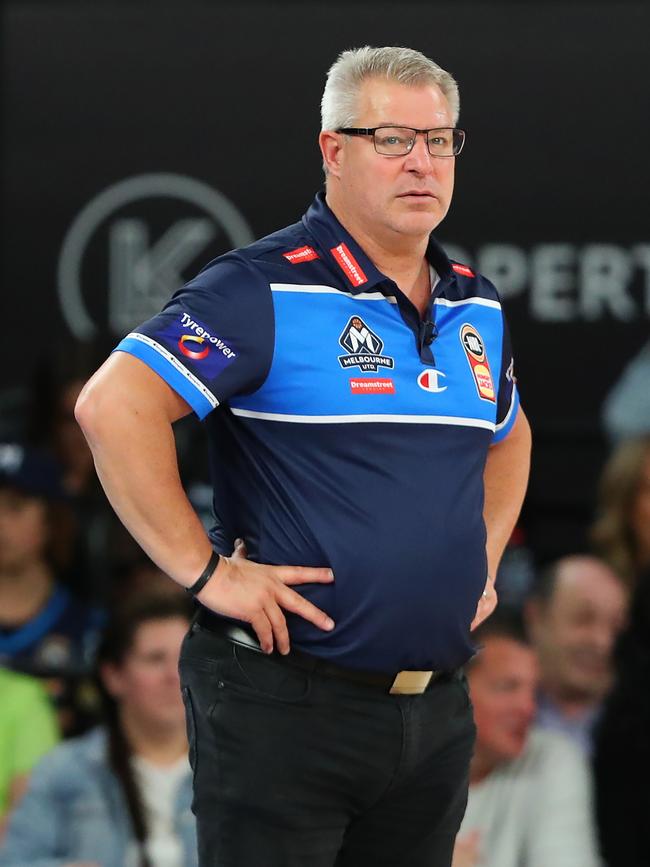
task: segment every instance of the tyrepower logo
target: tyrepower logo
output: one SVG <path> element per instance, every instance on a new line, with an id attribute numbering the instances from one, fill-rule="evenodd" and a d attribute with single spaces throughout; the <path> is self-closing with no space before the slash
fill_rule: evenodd
<path id="1" fill-rule="evenodd" d="M 367 282 L 368 279 L 362 269 L 345 244 L 341 243 L 330 250 L 332 254 L 341 268 L 344 272 L 353 286 L 360 286 Z"/>
<path id="2" fill-rule="evenodd" d="M 181 324 L 184 328 L 188 328 L 195 333 L 194 337 L 187 335 L 182 336 L 179 341 L 179 347 L 184 354 L 188 354 L 182 345 L 189 340 L 198 341 L 211 344 L 218 350 L 222 352 L 225 357 L 229 359 L 236 357 L 236 353 L 226 344 L 219 338 L 214 336 L 205 328 L 192 319 L 187 313 L 182 313 Z M 206 357 L 208 353 L 208 346 L 206 350 L 201 354 L 201 358 Z M 197 358 L 196 354 L 189 357 Z"/>
<path id="3" fill-rule="evenodd" d="M 288 260 L 292 264 L 298 264 L 302 262 L 312 261 L 319 258 L 318 254 L 311 246 L 305 246 L 282 254 L 284 258 Z"/>
<path id="4" fill-rule="evenodd" d="M 238 357 L 233 348 L 183 311 L 180 316 L 168 323 L 159 331 L 150 335 L 154 340 L 158 340 L 174 354 L 182 364 L 195 371 L 199 376 L 210 379 L 215 377 Z"/>
<path id="5" fill-rule="evenodd" d="M 358 378 L 349 379 L 352 394 L 395 394 L 394 380 L 381 378 L 376 379 Z"/>

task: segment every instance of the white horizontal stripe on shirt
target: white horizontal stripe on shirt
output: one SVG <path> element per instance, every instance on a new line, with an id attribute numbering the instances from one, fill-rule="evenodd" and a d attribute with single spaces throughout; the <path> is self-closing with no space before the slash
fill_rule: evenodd
<path id="1" fill-rule="evenodd" d="M 341 295 L 352 298 L 356 300 L 369 301 L 386 301 L 392 304 L 397 304 L 397 299 L 393 296 L 387 296 L 380 292 L 372 292 L 352 293 L 343 291 L 336 288 L 322 285 L 270 283 L 270 287 L 273 292 L 302 293 L 305 294 L 330 294 Z"/>
<path id="2" fill-rule="evenodd" d="M 480 419 L 449 416 L 414 415 L 401 414 L 317 415 L 301 415 L 263 412 L 230 407 L 234 415 L 248 418 L 295 423 L 312 424 L 371 423 L 433 424 L 464 426 L 483 428 L 491 431 L 495 431 L 495 423 Z"/>
<path id="3" fill-rule="evenodd" d="M 501 310 L 501 305 L 498 301 L 490 299 L 486 299 L 478 296 L 474 296 L 470 298 L 452 301 L 445 298 L 438 298 L 434 299 L 434 304 L 449 307 L 455 307 L 472 304 L 489 307 Z"/>

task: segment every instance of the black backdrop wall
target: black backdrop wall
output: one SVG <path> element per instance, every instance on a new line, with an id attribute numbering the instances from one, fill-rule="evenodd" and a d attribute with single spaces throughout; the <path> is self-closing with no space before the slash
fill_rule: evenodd
<path id="1" fill-rule="evenodd" d="M 30 385 L 43 365 L 62 373 L 87 372 L 131 326 L 157 310 L 174 288 L 212 256 L 297 219 L 322 181 L 318 151 L 319 102 L 326 70 L 341 49 L 359 44 L 403 44 L 421 49 L 455 74 L 461 84 L 461 123 L 468 131 L 468 144 L 458 163 L 456 195 L 450 214 L 436 234 L 452 254 L 489 274 L 501 290 L 513 333 L 520 390 L 536 435 L 535 465 L 526 514 L 533 546 L 549 555 L 579 545 L 592 505 L 595 480 L 606 449 L 599 422 L 603 397 L 647 339 L 650 314 L 650 235 L 646 213 L 650 184 L 646 165 L 650 135 L 648 104 L 650 5 L 643 3 L 282 3 L 95 3 L 10 2 L 5 5 L 2 284 L 6 322 L 0 380 L 3 393 Z"/>

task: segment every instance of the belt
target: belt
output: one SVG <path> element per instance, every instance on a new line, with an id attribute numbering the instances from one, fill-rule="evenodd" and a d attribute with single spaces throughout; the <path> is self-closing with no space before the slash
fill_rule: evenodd
<path id="1" fill-rule="evenodd" d="M 292 649 L 289 654 L 283 655 L 275 651 L 269 658 L 309 672 L 374 687 L 393 695 L 415 695 L 424 693 L 431 684 L 442 679 L 449 679 L 456 675 L 457 671 L 437 670 L 422 671 L 408 670 L 391 673 L 368 671 L 340 666 L 323 659 Z M 259 653 L 263 653 L 257 637 L 252 629 L 223 619 L 202 607 L 196 615 L 193 627 L 197 626 L 223 638 L 234 644 Z"/>

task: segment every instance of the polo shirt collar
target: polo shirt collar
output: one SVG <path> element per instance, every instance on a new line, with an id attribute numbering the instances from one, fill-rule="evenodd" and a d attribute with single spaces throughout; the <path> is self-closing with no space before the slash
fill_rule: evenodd
<path id="1" fill-rule="evenodd" d="M 365 292 L 389 279 L 379 271 L 357 242 L 342 225 L 327 204 L 325 198 L 325 193 L 321 190 L 302 219 L 304 225 L 317 242 L 322 252 L 328 256 L 331 267 L 341 275 L 347 289 L 353 294 Z M 428 260 L 442 279 L 454 276 L 449 260 L 440 245 L 430 236 L 426 254 Z"/>

